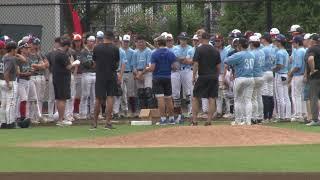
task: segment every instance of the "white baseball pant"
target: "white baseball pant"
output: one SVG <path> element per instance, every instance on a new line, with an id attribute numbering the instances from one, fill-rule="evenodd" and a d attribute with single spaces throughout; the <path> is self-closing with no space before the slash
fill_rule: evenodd
<path id="1" fill-rule="evenodd" d="M 264 83 L 264 81 L 263 77 L 254 77 L 254 85 L 252 98 L 252 102 L 253 110 L 252 108 L 253 114 L 253 118 L 257 120 L 262 120 L 263 118 L 263 109 L 262 92 L 262 87 Z"/>
<path id="2" fill-rule="evenodd" d="M 36 88 L 37 99 L 36 100 L 39 112 L 38 114 L 40 115 L 39 118 L 42 117 L 42 109 L 44 101 L 45 95 L 44 91 L 45 93 L 46 80 L 44 75 L 39 75 L 35 76 L 31 76 L 31 81 L 33 81 Z"/>
<path id="3" fill-rule="evenodd" d="M 141 80 L 136 80 L 136 84 L 138 89 L 145 88 L 149 87 L 152 88 L 152 74 L 151 72 L 147 72 L 149 73 L 145 73 L 143 76 L 143 79 Z"/>
<path id="4" fill-rule="evenodd" d="M 67 117 L 73 117 L 74 106 L 75 90 L 76 92 L 75 88 L 75 84 L 76 84 L 74 80 L 75 80 L 73 73 L 71 76 L 70 90 L 71 88 L 71 98 L 67 100 L 66 101 L 65 115 L 65 119 Z"/>
<path id="5" fill-rule="evenodd" d="M 218 94 L 218 98 L 216 98 L 217 109 L 217 113 L 220 114 L 224 113 L 223 112 L 223 102 L 225 99 L 226 107 L 226 113 L 230 113 L 230 99 L 225 97 L 227 93 L 227 90 L 224 84 L 223 80 L 223 76 L 221 73 L 219 76 L 219 85 Z"/>
<path id="6" fill-rule="evenodd" d="M 23 101 L 27 102 L 28 100 L 29 94 L 30 80 L 19 79 L 19 82 L 17 83 L 18 93 L 16 109 L 18 118 L 19 117 L 21 117 L 20 111 L 19 110 L 20 106 L 20 102 L 24 102 Z M 31 118 L 28 109 L 28 105 L 31 105 L 27 103 L 26 110 L 26 116 L 27 118 Z"/>
<path id="7" fill-rule="evenodd" d="M 263 78 L 262 95 L 267 96 L 273 96 L 274 87 L 273 86 L 274 82 L 273 73 L 272 71 L 266 71 L 265 73 L 264 71 Z"/>
<path id="8" fill-rule="evenodd" d="M 48 100 L 48 115 L 50 119 L 53 119 L 53 116 L 55 112 L 55 98 L 54 89 L 52 77 L 52 73 L 49 74 L 48 87 L 48 91 L 49 95 Z"/>
<path id="9" fill-rule="evenodd" d="M 1 104 L 0 113 L 1 117 L 0 118 L 0 122 L 3 123 L 11 124 L 15 122 L 16 120 L 16 112 L 17 94 L 17 83 L 16 81 L 12 81 L 8 82 L 13 86 L 11 87 L 13 88 L 9 89 L 8 88 L 5 81 L 4 80 L 0 80 L 1 96 Z"/>
<path id="10" fill-rule="evenodd" d="M 254 78 L 240 77 L 235 79 L 234 85 L 235 105 L 235 120 L 236 124 L 244 123 L 248 125 L 251 125 L 252 111 L 252 100 L 251 100 L 253 92 L 254 84 Z"/>
<path id="11" fill-rule="evenodd" d="M 39 107 L 38 99 L 39 99 L 38 97 L 36 84 L 36 80 L 34 79 L 35 80 L 30 80 L 29 83 L 28 100 L 27 104 L 28 110 L 27 117 L 29 117 L 33 120 L 31 121 L 38 121 L 41 116 L 40 105 Z"/>
<path id="12" fill-rule="evenodd" d="M 288 87 L 288 79 L 287 74 L 280 74 L 276 73 L 275 80 L 275 90 L 277 105 L 277 109 L 278 115 L 280 119 L 290 119 L 291 117 L 291 103 L 289 98 Z M 285 80 L 283 81 L 282 78 L 287 80 Z"/>
<path id="13" fill-rule="evenodd" d="M 82 89 L 81 92 L 80 111 L 80 116 L 82 117 L 86 117 L 90 114 L 92 114 L 92 116 L 94 112 L 95 94 L 95 87 L 96 77 L 96 73 L 84 73 L 82 74 L 81 89 Z M 88 104 L 90 108 L 90 112 L 88 109 Z M 90 97 L 90 101 L 89 103 L 89 99 Z"/>
<path id="14" fill-rule="evenodd" d="M 303 79 L 303 75 L 299 76 L 293 76 L 293 78 L 291 82 L 292 96 L 292 102 L 294 113 L 293 112 L 293 117 L 298 119 L 302 119 L 304 114 L 306 113 L 306 104 L 304 103 L 303 92 L 304 86 Z"/>
<path id="15" fill-rule="evenodd" d="M 77 74 L 74 76 L 75 86 L 75 98 L 79 98 L 79 99 L 81 98 L 82 88 L 81 84 L 82 80 L 82 74 Z"/>

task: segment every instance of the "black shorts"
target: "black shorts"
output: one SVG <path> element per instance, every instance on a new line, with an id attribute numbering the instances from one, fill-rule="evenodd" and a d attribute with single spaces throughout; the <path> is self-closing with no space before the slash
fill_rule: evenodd
<path id="1" fill-rule="evenodd" d="M 97 98 L 104 98 L 110 96 L 117 96 L 117 84 L 116 80 L 103 80 L 99 81 L 96 81 L 95 86 L 95 93 Z"/>
<path id="2" fill-rule="evenodd" d="M 71 88 L 70 86 L 71 80 L 70 78 L 56 77 L 58 78 L 54 78 L 53 80 L 54 92 L 56 101 L 57 100 L 63 100 L 70 99 L 71 97 Z"/>
<path id="3" fill-rule="evenodd" d="M 199 78 L 198 79 L 195 84 L 193 92 L 193 96 L 199 98 L 217 98 L 218 96 L 218 81 L 217 79 Z"/>
<path id="4" fill-rule="evenodd" d="M 167 96 L 167 97 L 172 95 L 172 90 L 171 79 L 167 78 L 155 78 L 157 79 L 153 79 L 153 84 L 152 82 L 153 90 L 153 91 L 156 96 L 158 95 L 162 95 Z"/>

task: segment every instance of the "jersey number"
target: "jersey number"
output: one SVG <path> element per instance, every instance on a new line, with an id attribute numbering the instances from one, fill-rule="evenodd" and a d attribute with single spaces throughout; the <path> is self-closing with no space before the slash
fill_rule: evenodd
<path id="1" fill-rule="evenodd" d="M 254 59 L 245 59 L 245 69 L 249 70 L 252 69 L 253 69 L 254 65 Z"/>

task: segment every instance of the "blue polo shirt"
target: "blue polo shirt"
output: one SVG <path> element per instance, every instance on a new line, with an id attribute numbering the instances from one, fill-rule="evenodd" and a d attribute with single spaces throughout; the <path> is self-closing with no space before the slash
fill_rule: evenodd
<path id="1" fill-rule="evenodd" d="M 166 48 L 158 48 L 153 54 L 152 52 L 151 60 L 151 64 L 155 64 L 155 68 L 153 72 L 153 78 L 166 78 L 170 79 L 171 77 L 171 66 L 176 59 L 176 58 L 175 54 L 168 49 Z"/>

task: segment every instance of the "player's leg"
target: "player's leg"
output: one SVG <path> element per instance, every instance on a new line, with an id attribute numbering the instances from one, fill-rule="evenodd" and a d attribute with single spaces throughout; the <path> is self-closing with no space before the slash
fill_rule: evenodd
<path id="1" fill-rule="evenodd" d="M 79 118 L 81 119 L 85 119 L 87 118 L 89 113 L 88 112 L 88 101 L 90 93 L 90 85 L 91 87 L 90 80 L 90 74 L 88 73 L 84 73 L 82 74 L 81 83 L 81 96 L 79 110 Z"/>
<path id="2" fill-rule="evenodd" d="M 121 116 L 126 117 L 127 117 L 128 113 L 128 105 L 127 90 L 127 84 L 129 84 L 125 81 L 129 80 L 127 78 L 123 78 L 123 81 L 121 85 L 122 89 L 123 92 L 121 97 L 120 100 L 121 104 L 120 102 L 121 112 Z"/>
<path id="3" fill-rule="evenodd" d="M 91 73 L 90 80 L 90 89 L 89 87 L 90 93 L 90 118 L 93 118 L 94 116 L 95 98 L 96 99 L 95 91 L 96 75 L 95 73 Z"/>
<path id="4" fill-rule="evenodd" d="M 0 125 L 3 125 L 1 124 L 6 123 L 6 113 L 7 97 L 6 99 L 8 90 L 6 86 L 6 82 L 4 80 L 0 80 L 0 84 L 1 96 L 0 113 Z"/>
<path id="5" fill-rule="evenodd" d="M 149 108 L 150 109 L 155 107 L 155 102 L 154 95 L 152 89 L 152 74 L 151 72 L 144 74 L 144 79 L 145 95 L 145 102 L 147 106 L 147 108 Z"/>
<path id="6" fill-rule="evenodd" d="M 80 102 L 82 92 L 81 85 L 82 74 L 78 74 L 74 76 L 75 81 L 74 100 L 74 107 L 73 109 L 74 113 L 81 113 L 79 112 Z"/>
<path id="7" fill-rule="evenodd" d="M 193 90 L 193 86 L 192 79 L 193 73 L 191 69 L 186 69 L 182 71 L 181 72 L 181 77 L 182 87 L 186 100 L 187 107 L 188 113 L 187 111 L 188 116 L 190 116 L 192 111 L 192 102 Z"/>
<path id="8" fill-rule="evenodd" d="M 181 94 L 180 96 L 181 88 L 181 76 L 179 71 L 175 72 L 172 72 L 171 75 L 172 93 L 173 102 L 174 106 L 174 112 L 177 117 L 176 119 L 178 123 L 179 122 L 182 121 L 182 117 L 181 100 Z"/>
<path id="9" fill-rule="evenodd" d="M 9 82 L 12 84 L 12 88 L 8 91 L 7 95 L 6 112 L 6 123 L 9 125 L 11 125 L 16 122 L 16 108 L 17 90 L 17 83 L 14 81 Z"/>
<path id="10" fill-rule="evenodd" d="M 257 97 L 257 106 L 258 104 L 256 119 L 257 117 L 258 122 L 261 122 L 263 119 L 263 109 L 262 92 L 262 87 L 264 83 L 264 79 L 261 77 L 260 77 L 256 79 L 258 80 L 256 81 L 255 82 L 255 86 L 257 87 L 256 89 L 257 93 L 256 91 Z"/>
<path id="11" fill-rule="evenodd" d="M 53 118 L 55 106 L 55 103 L 54 90 L 52 78 L 52 73 L 50 73 L 49 76 L 49 83 L 48 81 L 49 85 L 48 90 L 49 91 L 48 106 L 48 113 L 49 121 L 51 120 L 52 122 Z"/>
<path id="12" fill-rule="evenodd" d="M 291 119 L 292 111 L 291 106 L 291 102 L 289 96 L 289 92 L 287 84 L 288 84 L 288 83 L 287 79 L 286 81 L 282 81 L 283 92 L 284 102 L 284 108 L 285 118 L 287 119 Z M 286 77 L 288 76 L 284 75 L 281 77 L 285 77 L 288 78 Z"/>
<path id="13" fill-rule="evenodd" d="M 245 112 L 244 119 L 247 125 L 251 125 L 252 113 L 252 103 L 251 98 L 253 94 L 254 83 L 254 79 L 252 78 L 246 78 L 244 85 L 246 85 L 243 87 L 245 87 L 243 95 L 243 103 Z"/>

